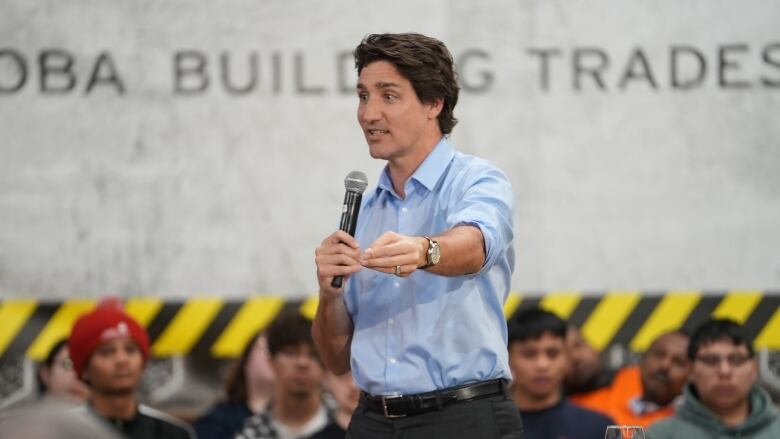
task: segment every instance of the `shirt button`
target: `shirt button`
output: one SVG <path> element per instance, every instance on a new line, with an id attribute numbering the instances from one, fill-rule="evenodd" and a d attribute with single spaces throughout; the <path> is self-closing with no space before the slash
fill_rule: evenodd
<path id="1" fill-rule="evenodd" d="M 394 285 L 394 287 L 398 288 L 399 286 L 400 288 L 400 284 L 399 282 L 395 282 Z"/>
<path id="2" fill-rule="evenodd" d="M 408 209 L 405 207 L 404 206 L 401 210 L 402 213 L 406 213 Z"/>
<path id="3" fill-rule="evenodd" d="M 390 358 L 389 361 L 391 364 L 395 364 L 396 363 L 396 359 L 394 358 Z"/>
<path id="4" fill-rule="evenodd" d="M 394 319 L 389 319 L 388 322 L 391 326 L 392 325 L 394 324 Z"/>

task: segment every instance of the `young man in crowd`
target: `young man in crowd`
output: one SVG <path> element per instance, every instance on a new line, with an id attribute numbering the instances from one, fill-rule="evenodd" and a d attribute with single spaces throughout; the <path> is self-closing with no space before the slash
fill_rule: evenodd
<path id="1" fill-rule="evenodd" d="M 188 425 L 168 415 L 140 404 L 137 391 L 149 353 L 149 340 L 146 331 L 131 317 L 122 311 L 118 302 L 106 302 L 77 320 L 70 335 L 68 344 L 73 367 L 78 377 L 88 385 L 91 393 L 85 410 L 111 425 L 127 438 L 150 439 L 191 439 L 196 436 Z"/>
<path id="2" fill-rule="evenodd" d="M 532 308 L 518 312 L 508 323 L 508 336 L 509 364 L 513 377 L 513 382 L 510 389 L 515 402 L 520 410 L 526 437 L 531 438 L 582 439 L 603 437 L 608 426 L 614 423 L 611 418 L 569 403 L 562 393 L 561 385 L 570 363 L 565 341 L 567 324 L 553 313 L 537 308 Z"/>
<path id="3" fill-rule="evenodd" d="M 577 401 L 578 405 L 603 413 L 611 417 L 620 425 L 637 425 L 645 427 L 658 420 L 671 416 L 674 412 L 674 402 L 681 394 L 688 376 L 690 363 L 687 356 L 689 336 L 681 331 L 673 331 L 663 334 L 655 339 L 649 348 L 643 355 L 638 365 L 624 367 L 617 372 L 611 385 L 598 391 L 586 399 Z"/>
<path id="4" fill-rule="evenodd" d="M 688 349 L 688 357 L 692 363 L 689 383 L 685 388 L 684 403 L 673 417 L 653 424 L 649 427 L 647 437 L 654 439 L 681 438 L 689 439 L 720 438 L 744 438 L 759 439 L 780 438 L 780 417 L 767 392 L 756 385 L 758 369 L 752 345 L 742 326 L 733 321 L 725 319 L 708 320 L 697 328 L 691 337 Z"/>
<path id="5" fill-rule="evenodd" d="M 311 333 L 311 322 L 297 312 L 291 310 L 282 312 L 267 329 L 267 339 L 270 362 L 274 376 L 272 397 L 266 410 L 247 419 L 241 431 L 236 437 L 240 439 L 344 439 L 345 432 L 335 423 L 335 415 L 328 410 L 322 399 L 322 389 L 326 371 L 315 349 Z"/>

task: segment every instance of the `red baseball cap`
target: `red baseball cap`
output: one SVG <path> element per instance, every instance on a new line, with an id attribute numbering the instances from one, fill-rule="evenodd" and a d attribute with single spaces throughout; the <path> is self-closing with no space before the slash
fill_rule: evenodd
<path id="1" fill-rule="evenodd" d="M 149 340 L 147 332 L 130 316 L 123 311 L 118 301 L 106 301 L 90 312 L 83 315 L 75 322 L 68 341 L 69 353 L 76 375 L 79 379 L 87 361 L 96 348 L 102 343 L 117 338 L 129 336 L 137 343 L 145 361 L 149 358 Z"/>

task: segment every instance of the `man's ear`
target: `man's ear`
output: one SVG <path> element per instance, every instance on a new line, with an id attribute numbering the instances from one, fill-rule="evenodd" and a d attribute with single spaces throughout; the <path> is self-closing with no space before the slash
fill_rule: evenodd
<path id="1" fill-rule="evenodd" d="M 428 110 L 428 119 L 434 119 L 438 118 L 438 117 L 441 112 L 443 108 L 443 98 L 438 98 L 433 101 L 427 104 Z"/>

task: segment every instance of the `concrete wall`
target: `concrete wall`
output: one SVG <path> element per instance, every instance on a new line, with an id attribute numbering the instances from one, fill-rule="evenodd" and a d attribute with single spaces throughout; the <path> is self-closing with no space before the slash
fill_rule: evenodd
<path id="1" fill-rule="evenodd" d="M 452 142 L 462 151 L 486 157 L 505 170 L 514 184 L 517 263 L 513 289 L 520 291 L 557 289 L 775 288 L 780 286 L 780 35 L 780 3 L 768 0 L 726 1 L 432 1 L 114 1 L 0 0 L 0 295 L 58 298 L 107 294 L 181 296 L 204 293 L 238 296 L 260 292 L 302 297 L 316 290 L 312 250 L 338 225 L 344 175 L 355 168 L 367 172 L 373 185 L 382 164 L 369 158 L 355 119 L 354 73 L 348 53 L 369 32 L 417 31 L 444 39 L 458 60 L 463 88 Z"/>

